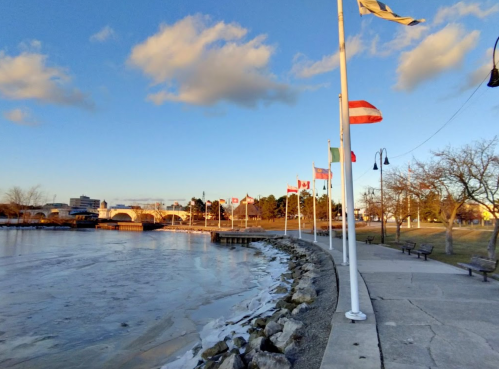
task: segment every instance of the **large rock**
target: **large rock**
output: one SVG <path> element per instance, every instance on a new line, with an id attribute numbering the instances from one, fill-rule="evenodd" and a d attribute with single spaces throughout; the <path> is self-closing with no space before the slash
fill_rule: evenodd
<path id="1" fill-rule="evenodd" d="M 240 348 L 244 346 L 247 342 L 243 337 L 240 336 L 233 338 L 233 342 L 234 346 Z"/>
<path id="2" fill-rule="evenodd" d="M 273 335 L 278 332 L 282 331 L 283 326 L 274 321 L 269 321 L 264 330 L 265 335 L 268 337 L 272 336 Z"/>
<path id="3" fill-rule="evenodd" d="M 207 359 L 225 352 L 228 351 L 228 347 L 225 341 L 221 341 L 216 344 L 213 347 L 209 348 L 202 353 L 202 358 L 206 360 Z"/>
<path id="4" fill-rule="evenodd" d="M 248 367 L 250 369 L 291 369 L 291 364 L 286 357 L 282 354 L 262 352 L 257 352 L 254 356 Z"/>
<path id="5" fill-rule="evenodd" d="M 292 301 L 298 304 L 303 303 L 311 303 L 317 298 L 317 294 L 315 289 L 313 288 L 306 288 L 302 289 L 299 289 L 294 293 L 292 297 Z"/>
<path id="6" fill-rule="evenodd" d="M 294 342 L 294 339 L 300 336 L 299 330 L 303 327 L 303 323 L 299 321 L 292 319 L 284 318 L 279 319 L 279 323 L 283 324 L 283 331 L 275 334 L 270 338 L 271 342 L 278 348 L 280 352 L 284 352 L 286 347 Z"/>
<path id="7" fill-rule="evenodd" d="M 308 305 L 305 303 L 303 303 L 299 305 L 290 313 L 294 316 L 300 313 L 308 310 Z"/>
<path id="8" fill-rule="evenodd" d="M 231 354 L 231 355 L 224 359 L 222 363 L 219 368 L 220 369 L 243 369 L 246 367 L 245 366 L 239 355 L 235 354 Z"/>

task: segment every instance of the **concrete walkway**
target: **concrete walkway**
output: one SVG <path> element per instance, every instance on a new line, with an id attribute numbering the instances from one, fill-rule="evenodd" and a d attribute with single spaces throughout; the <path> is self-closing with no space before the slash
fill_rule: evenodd
<path id="1" fill-rule="evenodd" d="M 366 321 L 353 323 L 345 317 L 344 312 L 351 310 L 349 278 L 349 267 L 342 266 L 342 240 L 333 237 L 333 248 L 331 252 L 337 268 L 340 289 L 337 309 L 332 322 L 332 329 L 321 368 L 376 368 L 399 369 L 434 368 L 499 368 L 499 282 L 494 280 L 484 283 L 481 275 L 469 277 L 466 270 L 432 260 L 425 261 L 387 247 L 357 243 L 360 310 L 368 316 Z M 329 251 L 329 237 L 318 237 L 317 245 Z M 313 235 L 302 233 L 302 240 L 313 241 Z M 297 232 L 289 232 L 293 237 L 297 237 Z"/>

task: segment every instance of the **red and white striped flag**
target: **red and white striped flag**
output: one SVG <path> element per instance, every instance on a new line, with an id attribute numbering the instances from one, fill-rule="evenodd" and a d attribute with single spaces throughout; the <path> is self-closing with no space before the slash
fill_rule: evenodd
<path id="1" fill-rule="evenodd" d="M 309 189 L 310 189 L 310 181 L 304 181 L 298 180 L 298 187 L 300 190 Z"/>
<path id="2" fill-rule="evenodd" d="M 253 204 L 254 202 L 254 198 L 247 196 L 246 199 L 248 204 Z"/>
<path id="3" fill-rule="evenodd" d="M 206 206 L 211 206 L 212 205 L 211 201 L 207 201 L 206 204 Z"/>
<path id="4" fill-rule="evenodd" d="M 382 116 L 381 111 L 371 104 L 363 100 L 357 101 L 350 101 L 349 106 L 350 124 L 357 124 L 376 123 L 382 121 Z"/>
<path id="5" fill-rule="evenodd" d="M 293 186 L 288 185 L 287 188 L 287 193 L 296 193 L 298 192 L 298 188 Z"/>

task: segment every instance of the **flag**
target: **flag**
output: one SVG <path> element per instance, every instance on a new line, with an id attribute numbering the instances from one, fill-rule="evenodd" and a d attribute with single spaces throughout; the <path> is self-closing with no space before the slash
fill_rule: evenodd
<path id="1" fill-rule="evenodd" d="M 336 162 L 340 162 L 340 149 L 338 148 L 330 148 L 330 162 L 332 163 Z"/>
<path id="2" fill-rule="evenodd" d="M 298 188 L 293 186 L 288 185 L 287 188 L 287 193 L 296 193 L 298 192 Z"/>
<path id="3" fill-rule="evenodd" d="M 248 204 L 253 204 L 254 202 L 254 198 L 247 196 L 246 199 Z"/>
<path id="4" fill-rule="evenodd" d="M 206 206 L 210 206 L 213 204 L 209 201 L 207 201 L 206 204 Z"/>
<path id="5" fill-rule="evenodd" d="M 306 189 L 310 189 L 310 181 L 304 181 L 298 180 L 298 188 L 301 190 Z"/>
<path id="6" fill-rule="evenodd" d="M 332 173 L 329 173 L 329 177 L 328 174 L 329 170 L 327 169 L 318 168 L 314 168 L 314 179 L 325 179 L 332 178 Z"/>
<path id="7" fill-rule="evenodd" d="M 349 101 L 349 106 L 350 124 L 357 124 L 376 123 L 382 121 L 382 116 L 381 112 L 374 106 L 366 101 L 362 100 L 356 101 Z"/>
<path id="8" fill-rule="evenodd" d="M 220 199 L 219 202 L 219 204 L 225 204 L 226 202 L 226 200 L 222 199 Z"/>
<path id="9" fill-rule="evenodd" d="M 238 198 L 232 198 L 231 200 L 232 204 L 236 204 L 240 202 L 239 201 Z"/>
<path id="10" fill-rule="evenodd" d="M 330 148 L 330 162 L 332 163 L 336 162 L 340 162 L 340 149 L 338 148 Z M 356 156 L 352 150 L 351 152 L 351 160 L 352 162 L 356 162 Z"/>
<path id="11" fill-rule="evenodd" d="M 191 206 L 195 205 L 195 201 L 192 201 L 190 202 Z"/>
<path id="12" fill-rule="evenodd" d="M 176 200 L 174 203 L 174 206 L 178 206 L 179 204 Z"/>
<path id="13" fill-rule="evenodd" d="M 424 19 L 417 20 L 410 17 L 402 17 L 393 12 L 387 5 L 379 1 L 375 0 L 357 0 L 359 7 L 360 16 L 371 13 L 378 17 L 406 25 L 413 26 L 426 21 Z"/>

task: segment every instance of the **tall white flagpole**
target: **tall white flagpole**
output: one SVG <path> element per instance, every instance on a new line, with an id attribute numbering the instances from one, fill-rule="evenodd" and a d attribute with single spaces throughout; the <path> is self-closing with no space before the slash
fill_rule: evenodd
<path id="1" fill-rule="evenodd" d="M 287 222 L 288 206 L 288 201 L 289 193 L 288 195 L 288 190 L 286 187 L 286 202 L 285 219 L 285 228 L 284 235 L 287 235 Z M 289 185 L 290 184 L 287 184 L 287 188 Z"/>
<path id="2" fill-rule="evenodd" d="M 218 228 L 221 228 L 221 209 L 220 198 L 218 202 L 219 212 L 219 217 Z"/>
<path id="3" fill-rule="evenodd" d="M 327 184 L 328 182 L 328 212 L 329 242 L 329 249 L 331 250 L 333 249 L 332 244 L 332 213 L 331 192 L 331 182 L 332 178 L 331 173 L 331 157 L 330 144 L 330 140 L 328 140 L 328 164 L 329 174 Z"/>
<path id="4" fill-rule="evenodd" d="M 190 208 L 190 226 L 192 226 L 192 201 L 191 199 Z"/>
<path id="5" fill-rule="evenodd" d="M 347 208 L 351 214 L 348 218 L 348 236 L 350 263 L 350 277 L 351 299 L 351 310 L 345 313 L 346 318 L 353 320 L 366 320 L 366 315 L 360 311 L 359 304 L 358 277 L 356 243 L 355 218 L 353 215 L 354 204 L 352 168 L 351 155 L 346 155 L 345 159 L 346 185 Z M 340 57 L 341 92 L 342 96 L 342 120 L 344 139 L 344 151 L 351 154 L 351 148 L 350 127 L 348 87 L 345 42 L 344 27 L 343 0 L 337 0 L 338 8 L 339 41 Z"/>
<path id="6" fill-rule="evenodd" d="M 298 214 L 299 232 L 299 239 L 301 239 L 301 222 L 300 205 L 300 187 L 298 184 L 298 193 L 297 191 L 298 196 L 298 200 L 297 204 L 298 208 Z M 300 181 L 298 179 L 298 174 L 297 176 L 297 181 Z M 296 182 L 298 183 L 300 182 Z"/>
<path id="7" fill-rule="evenodd" d="M 344 157 L 343 135 L 342 114 L 342 110 L 341 106 L 342 100 L 341 94 L 339 94 L 339 99 L 340 121 L 340 154 L 341 176 L 341 180 L 342 202 L 342 231 L 343 253 L 343 261 L 341 265 L 347 266 L 348 264 L 347 234 L 346 222 L 345 189 Z"/>
<path id="8" fill-rule="evenodd" d="M 207 202 L 205 202 L 205 227 L 207 227 Z"/>
<path id="9" fill-rule="evenodd" d="M 231 196 L 231 202 L 232 214 L 231 218 L 232 222 L 232 229 L 234 229 L 234 218 L 233 214 L 234 208 L 233 199 Z"/>
<path id="10" fill-rule="evenodd" d="M 316 197 L 315 184 L 315 164 L 313 161 L 313 202 L 314 228 L 314 242 L 317 242 L 317 234 L 316 230 L 317 226 L 316 219 L 316 202 L 315 195 Z"/>
<path id="11" fill-rule="evenodd" d="M 247 228 L 248 218 L 248 194 L 245 199 L 246 205 L 246 213 L 245 228 Z"/>
<path id="12" fill-rule="evenodd" d="M 410 176 L 411 171 L 410 168 L 410 162 L 409 160 L 408 169 L 408 189 L 407 193 L 408 209 L 408 227 L 406 228 L 411 228 L 411 224 L 410 207 L 410 185 L 411 181 Z"/>

